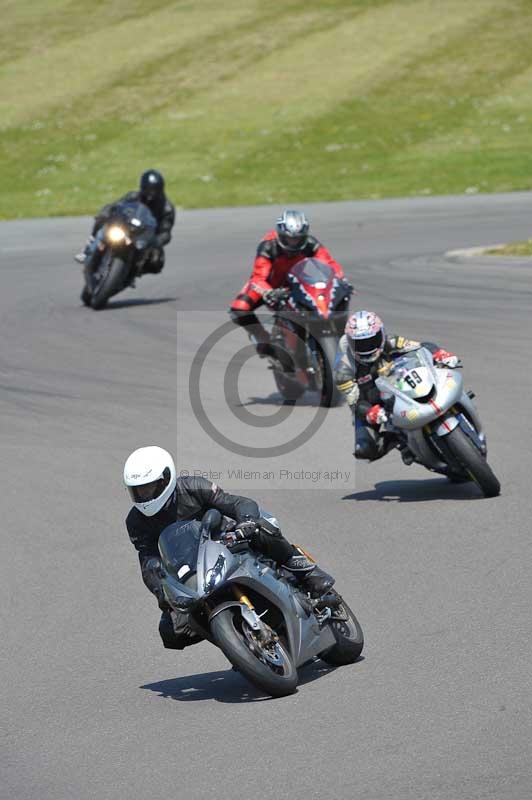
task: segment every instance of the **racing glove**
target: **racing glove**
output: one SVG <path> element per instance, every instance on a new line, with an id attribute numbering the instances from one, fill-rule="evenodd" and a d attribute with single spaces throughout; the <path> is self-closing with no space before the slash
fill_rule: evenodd
<path id="1" fill-rule="evenodd" d="M 354 285 L 349 282 L 346 278 L 341 278 L 343 279 L 339 279 L 340 284 L 348 291 L 350 295 L 354 293 L 355 294 L 359 294 L 354 290 Z"/>
<path id="2" fill-rule="evenodd" d="M 433 361 L 438 365 L 444 366 L 450 368 L 455 368 L 458 366 L 459 360 L 457 356 L 453 353 L 440 348 L 433 355 Z"/>
<path id="3" fill-rule="evenodd" d="M 233 530 L 227 531 L 223 534 L 223 540 L 226 545 L 230 547 L 236 544 L 246 541 L 250 541 L 259 530 L 259 526 L 256 520 L 249 518 L 237 524 Z"/>
<path id="4" fill-rule="evenodd" d="M 286 288 L 278 288 L 274 289 L 269 289 L 263 293 L 262 298 L 266 305 L 270 308 L 275 309 L 285 300 L 289 293 Z"/>
<path id="5" fill-rule="evenodd" d="M 386 422 L 388 420 L 388 416 L 386 412 L 382 406 L 378 404 L 375 404 L 367 411 L 366 416 L 366 420 L 369 424 L 374 425 L 379 425 Z"/>
<path id="6" fill-rule="evenodd" d="M 352 408 L 356 405 L 359 399 L 360 394 L 360 390 L 358 384 L 354 383 L 352 388 L 346 393 L 346 398 L 348 405 Z"/>

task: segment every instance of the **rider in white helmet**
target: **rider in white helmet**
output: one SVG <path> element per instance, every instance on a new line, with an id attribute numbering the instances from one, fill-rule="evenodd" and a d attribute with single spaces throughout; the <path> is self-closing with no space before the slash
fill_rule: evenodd
<path id="1" fill-rule="evenodd" d="M 432 352 L 434 362 L 452 369 L 459 363 L 457 356 L 433 343 L 413 341 L 400 336 L 388 337 L 382 320 L 374 312 L 362 310 L 351 315 L 339 343 L 334 370 L 337 387 L 343 393 L 352 412 L 355 431 L 354 457 L 361 459 L 376 460 L 384 455 L 398 443 L 392 434 L 380 434 L 379 425 L 387 420 L 387 413 L 374 379 L 387 370 L 390 362 L 407 352 L 423 347 Z M 401 453 L 405 464 L 411 464 L 414 458 L 408 449 L 402 449 Z"/>
<path id="2" fill-rule="evenodd" d="M 247 540 L 254 549 L 282 565 L 297 575 L 303 588 L 314 595 L 324 594 L 335 581 L 286 540 L 280 530 L 261 518 L 257 503 L 247 497 L 226 493 L 216 484 L 200 476 L 177 477 L 173 457 L 165 450 L 156 446 L 138 448 L 128 458 L 124 467 L 124 482 L 134 504 L 125 521 L 130 539 L 138 552 L 143 580 L 150 591 L 156 596 L 162 611 L 159 630 L 164 646 L 173 649 L 180 649 L 201 640 L 189 627 L 187 614 L 172 613 L 163 596 L 159 575 L 161 565 L 158 543 L 160 532 L 177 520 L 200 520 L 208 509 L 214 509 L 237 522 L 233 534 L 235 542 Z"/>

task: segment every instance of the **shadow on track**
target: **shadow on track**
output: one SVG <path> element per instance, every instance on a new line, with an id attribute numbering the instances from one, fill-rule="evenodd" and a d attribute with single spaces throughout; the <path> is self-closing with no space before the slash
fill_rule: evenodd
<path id="1" fill-rule="evenodd" d="M 249 397 L 247 401 L 238 403 L 238 407 L 243 407 L 257 405 L 268 405 L 283 406 L 283 405 L 307 407 L 316 407 L 320 404 L 317 398 L 317 393 L 306 393 L 294 402 L 285 400 L 279 392 L 275 392 L 266 397 L 259 397 L 255 396 Z"/>
<path id="2" fill-rule="evenodd" d="M 134 298 L 127 300 L 115 300 L 117 301 L 110 300 L 102 311 L 111 310 L 117 310 L 119 309 L 137 306 L 146 306 L 162 304 L 174 302 L 179 298 L 176 297 L 162 297 L 158 298 Z"/>
<path id="3" fill-rule="evenodd" d="M 420 502 L 438 500 L 477 500 L 481 498 L 481 494 L 475 484 L 471 482 L 456 484 L 450 482 L 444 478 L 431 479 L 387 481 L 376 483 L 374 489 L 357 492 L 344 496 L 343 500 L 396 502 Z"/>
<path id="4" fill-rule="evenodd" d="M 218 671 L 191 675 L 144 685 L 140 688 L 158 693 L 160 697 L 180 701 L 214 700 L 223 703 L 243 703 L 260 702 L 273 699 L 251 684 L 241 675 L 230 669 L 223 671 Z M 299 688 L 305 684 L 310 683 L 336 670 L 337 667 L 330 666 L 319 660 L 317 660 L 299 669 Z M 362 662 L 364 657 L 360 657 L 356 663 Z"/>

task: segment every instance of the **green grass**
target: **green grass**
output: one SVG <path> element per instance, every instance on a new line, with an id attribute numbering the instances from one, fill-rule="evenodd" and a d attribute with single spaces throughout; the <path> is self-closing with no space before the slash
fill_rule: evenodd
<path id="1" fill-rule="evenodd" d="M 488 255 L 503 256 L 523 256 L 532 257 L 532 238 L 526 241 L 511 243 L 485 250 L 484 253 Z"/>
<path id="2" fill-rule="evenodd" d="M 111 0 L 0 0 L 0 163 L 2 179 L 0 218 L 86 213 L 133 186 L 145 167 L 159 167 L 167 176 L 169 194 L 180 206 L 197 207 L 451 193 L 532 189 L 532 46 L 532 2 L 528 0 L 273 0 L 181 0 L 131 0 L 126 4 Z"/>

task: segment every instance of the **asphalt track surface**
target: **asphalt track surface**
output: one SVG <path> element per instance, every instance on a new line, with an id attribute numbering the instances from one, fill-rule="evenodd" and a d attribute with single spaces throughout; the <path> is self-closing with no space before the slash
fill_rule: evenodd
<path id="1" fill-rule="evenodd" d="M 314 229 L 342 262 L 361 296 L 352 304 L 379 310 L 391 331 L 439 342 L 462 355 L 467 386 L 474 387 L 489 441 L 490 460 L 504 487 L 498 499 L 482 500 L 473 486 L 454 486 L 416 466 L 404 467 L 395 452 L 378 464 L 353 466 L 349 414 L 344 406 L 331 411 L 317 434 L 292 453 L 274 459 L 244 458 L 211 441 L 191 412 L 187 371 L 200 342 L 226 318 L 226 307 L 247 273 L 255 245 L 278 211 L 271 208 L 181 213 L 163 275 L 145 278 L 98 313 L 80 307 L 80 269 L 70 259 L 86 235 L 88 219 L 65 219 L 3 223 L 0 227 L 0 417 L 2 425 L 2 564 L 0 576 L 3 663 L 0 689 L 4 733 L 0 796 L 16 800 L 190 798 L 402 798 L 519 800 L 531 796 L 531 513 L 530 366 L 532 271 L 529 263 L 483 258 L 464 263 L 444 259 L 447 249 L 528 237 L 532 227 L 532 194 L 308 205 Z M 154 442 L 175 450 L 182 469 L 213 469 L 222 485 L 253 495 L 278 515 L 289 538 L 305 544 L 337 577 L 337 584 L 357 613 L 367 635 L 364 659 L 333 671 L 320 662 L 303 669 L 297 695 L 268 701 L 229 668 L 224 656 L 206 642 L 179 653 L 162 649 L 157 634 L 158 608 L 143 586 L 123 522 L 129 505 L 120 481 L 123 461 L 133 447 Z M 246 337 L 223 337 L 202 379 L 202 400 L 217 427 L 243 442 L 281 442 L 286 428 L 257 429 L 237 419 L 224 402 L 222 387 L 228 358 Z M 240 408 L 263 417 L 278 410 L 280 402 L 265 364 L 254 358 L 241 371 Z M 288 427 L 305 426 L 316 410 L 308 400 L 293 410 Z M 228 469 L 269 470 L 270 476 L 230 476 Z M 347 478 L 312 474 L 337 469 L 348 472 Z"/>

